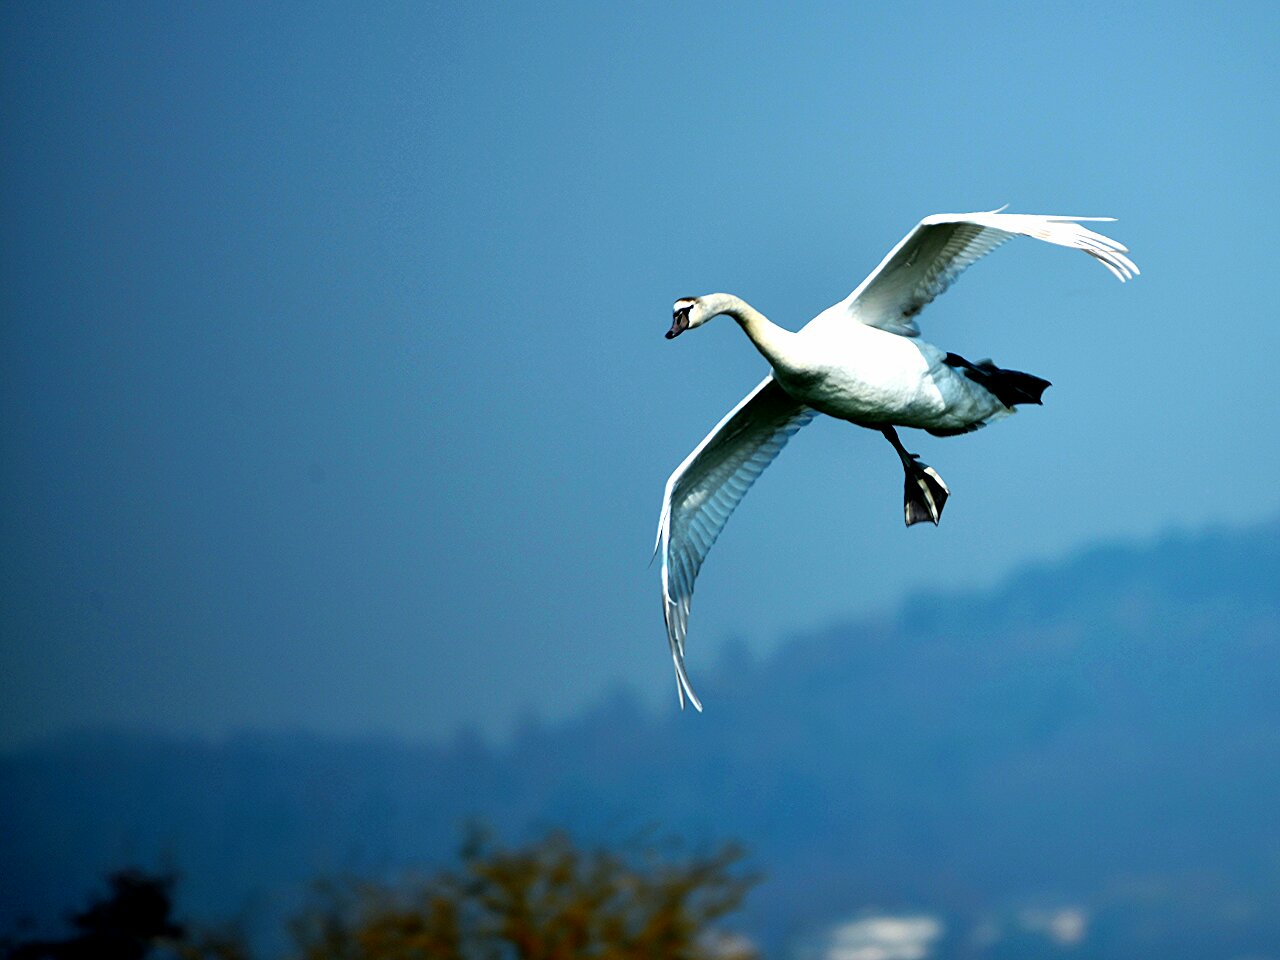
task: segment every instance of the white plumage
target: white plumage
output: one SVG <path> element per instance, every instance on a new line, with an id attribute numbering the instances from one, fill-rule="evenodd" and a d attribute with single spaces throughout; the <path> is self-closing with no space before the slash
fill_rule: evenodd
<path id="1" fill-rule="evenodd" d="M 723 313 L 735 318 L 773 371 L 722 419 L 672 474 L 666 484 L 655 550 L 660 553 L 663 609 L 681 705 L 687 699 L 702 710 L 685 671 L 684 652 L 694 582 L 710 548 L 750 486 L 795 432 L 821 412 L 883 433 L 897 451 L 904 468 L 904 510 L 907 525 L 927 520 L 937 524 L 949 491 L 936 472 L 903 449 L 894 427 L 917 427 L 944 436 L 967 432 L 1013 412 L 1017 403 L 1037 403 L 1048 382 L 1028 374 L 998 368 L 989 361 L 970 362 L 920 339 L 915 317 L 973 263 L 1015 236 L 1026 236 L 1087 253 L 1123 282 L 1140 273 L 1124 246 L 1080 224 L 1084 221 L 1108 221 L 1112 218 L 1042 216 L 993 212 L 933 215 L 922 220 L 846 299 L 826 309 L 797 332 L 781 329 L 736 296 L 720 293 L 676 301 L 670 339 Z"/>

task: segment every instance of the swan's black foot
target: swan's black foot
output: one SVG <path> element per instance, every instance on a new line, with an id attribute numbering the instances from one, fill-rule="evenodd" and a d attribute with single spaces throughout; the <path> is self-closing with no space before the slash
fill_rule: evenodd
<path id="1" fill-rule="evenodd" d="M 912 457 L 910 463 L 904 462 L 905 475 L 904 490 L 904 510 L 905 522 L 908 527 L 919 522 L 929 521 L 937 525 L 946 502 L 949 496 L 949 489 L 934 469 Z"/>
<path id="2" fill-rule="evenodd" d="M 908 452 L 902 444 L 893 426 L 883 426 L 880 430 L 899 455 L 905 473 L 904 490 L 904 510 L 905 522 L 908 527 L 917 523 L 928 521 L 937 525 L 949 494 L 949 489 L 934 469 L 919 461 L 917 455 Z"/>

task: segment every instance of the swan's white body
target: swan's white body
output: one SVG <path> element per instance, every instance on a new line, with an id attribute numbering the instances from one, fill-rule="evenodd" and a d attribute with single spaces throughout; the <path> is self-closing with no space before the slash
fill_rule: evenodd
<path id="1" fill-rule="evenodd" d="M 892 424 L 905 427 L 957 429 L 1011 412 L 989 392 L 944 363 L 946 352 L 927 342 L 887 332 L 879 328 L 851 322 L 841 304 L 815 317 L 772 358 L 773 376 L 792 397 L 828 415 L 863 425 Z"/>
<path id="2" fill-rule="evenodd" d="M 701 710 L 684 668 L 684 647 L 694 582 L 708 551 L 746 491 L 794 433 L 820 413 L 885 432 L 911 469 L 892 429 L 897 426 L 921 428 L 943 434 L 964 433 L 1015 411 L 991 390 L 982 370 L 920 339 L 914 317 L 971 264 L 1014 236 L 1027 236 L 1088 253 L 1123 281 L 1139 273 L 1122 245 L 1080 225 L 1078 221 L 1108 219 L 1010 214 L 992 212 L 925 217 L 846 299 L 822 312 L 796 333 L 779 328 L 737 297 L 722 293 L 677 301 L 671 338 L 722 313 L 734 317 L 772 368 L 772 372 L 727 415 L 673 472 L 666 485 L 655 550 L 662 554 L 663 609 L 682 707 L 686 697 Z M 932 470 L 919 464 L 937 483 L 945 499 L 946 487 Z M 936 524 L 943 500 L 935 507 L 929 499 L 930 518 Z M 992 367 L 1000 375 L 1026 376 Z"/>

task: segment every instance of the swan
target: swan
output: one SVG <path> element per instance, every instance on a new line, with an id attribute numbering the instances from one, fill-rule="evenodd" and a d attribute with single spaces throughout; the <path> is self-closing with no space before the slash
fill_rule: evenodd
<path id="1" fill-rule="evenodd" d="M 1015 412 L 1018 404 L 1039 404 L 1049 382 L 1031 374 L 997 367 L 990 359 L 972 362 L 921 339 L 915 318 L 972 264 L 1014 237 L 1025 236 L 1089 254 L 1123 282 L 1139 274 L 1124 245 L 1083 226 L 1082 222 L 1114 222 L 1114 218 L 1054 216 L 1004 213 L 1004 206 L 996 211 L 929 215 L 907 234 L 848 297 L 818 314 L 796 333 L 778 326 L 736 295 L 717 293 L 675 300 L 668 340 L 724 314 L 733 317 L 769 364 L 772 372 L 730 411 L 670 475 L 665 487 L 654 554 L 660 553 L 663 612 L 682 710 L 687 700 L 702 711 L 685 669 L 685 643 L 694 582 L 708 552 L 750 486 L 796 432 L 822 413 L 881 433 L 892 446 L 904 470 L 904 518 L 907 526 L 926 521 L 937 525 L 950 491 L 937 472 L 904 447 L 895 428 L 908 426 L 942 437 L 967 433 Z"/>

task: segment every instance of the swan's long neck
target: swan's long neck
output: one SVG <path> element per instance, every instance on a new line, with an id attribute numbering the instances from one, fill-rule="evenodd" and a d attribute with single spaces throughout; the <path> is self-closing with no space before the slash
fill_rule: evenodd
<path id="1" fill-rule="evenodd" d="M 741 327 L 759 352 L 774 366 L 784 365 L 785 358 L 795 334 L 776 325 L 745 301 L 731 294 L 716 293 L 701 297 L 704 307 L 708 312 L 708 317 L 724 314 L 732 317 Z"/>

